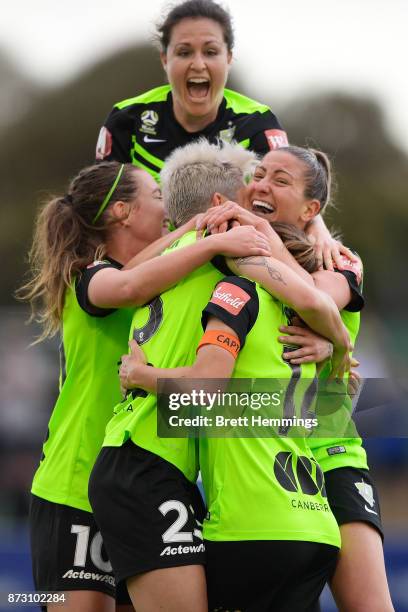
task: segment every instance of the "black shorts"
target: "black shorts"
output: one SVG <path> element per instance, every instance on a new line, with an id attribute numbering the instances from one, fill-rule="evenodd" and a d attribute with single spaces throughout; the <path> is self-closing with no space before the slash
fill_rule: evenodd
<path id="1" fill-rule="evenodd" d="M 324 473 L 327 495 L 330 506 L 339 526 L 352 522 L 366 522 L 373 525 L 378 531 L 383 539 L 383 530 L 382 526 L 379 499 L 375 484 L 372 479 L 368 470 L 349 467 L 342 467 Z"/>
<path id="2" fill-rule="evenodd" d="M 53 503 L 32 494 L 30 508 L 30 531 L 32 564 L 35 588 L 39 591 L 61 591 L 86 590 L 102 592 L 115 598 L 119 604 L 131 603 L 125 584 L 118 584 L 117 588 L 111 565 L 106 553 L 99 530 L 91 513 L 64 505 Z"/>
<path id="3" fill-rule="evenodd" d="M 207 564 L 206 568 L 209 605 L 209 612 L 222 612 L 232 610 L 238 610 L 244 612 L 317 612 L 319 608 L 318 599 L 325 584 L 332 576 L 337 560 L 339 549 L 330 545 L 299 541 L 234 541 L 224 542 L 206 541 Z"/>
<path id="4" fill-rule="evenodd" d="M 137 446 L 130 440 L 120 447 L 104 447 L 99 455 L 90 478 L 89 496 L 97 522 L 101 530 L 108 553 L 118 580 L 123 580 L 143 572 L 164 568 L 205 563 L 205 551 L 202 536 L 202 524 L 205 514 L 205 507 L 197 486 L 189 481 L 180 470 L 158 456 Z"/>

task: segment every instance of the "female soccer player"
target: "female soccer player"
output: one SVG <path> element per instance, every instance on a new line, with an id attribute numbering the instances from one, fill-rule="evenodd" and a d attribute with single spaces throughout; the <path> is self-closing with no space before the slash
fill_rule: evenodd
<path id="1" fill-rule="evenodd" d="M 157 178 L 166 158 L 175 149 L 203 136 L 211 142 L 215 142 L 219 139 L 229 142 L 235 140 L 245 147 L 262 154 L 271 149 L 287 144 L 286 135 L 269 108 L 236 92 L 224 89 L 231 64 L 234 39 L 231 17 L 225 9 L 211 0 L 188 0 L 174 6 L 169 12 L 158 30 L 161 60 L 170 85 L 156 88 L 137 97 L 116 104 L 101 131 L 96 151 L 97 159 L 113 159 L 124 162 L 131 162 L 146 169 Z"/>
<path id="2" fill-rule="evenodd" d="M 104 162 L 81 171 L 70 183 L 67 193 L 48 202 L 39 214 L 31 253 L 32 279 L 20 290 L 20 297 L 30 301 L 44 328 L 41 339 L 62 330 L 60 392 L 50 420 L 41 462 L 33 481 L 30 520 L 34 578 L 37 590 L 69 593 L 64 609 L 71 611 L 100 612 L 114 610 L 115 582 L 111 565 L 104 551 L 101 537 L 92 515 L 87 492 L 89 475 L 103 439 L 106 424 L 111 416 L 112 407 L 121 398 L 117 374 L 117 362 L 126 347 L 134 305 L 143 304 L 219 252 L 269 251 L 264 238 L 256 230 L 221 241 L 202 240 L 188 248 L 136 265 L 146 257 L 158 253 L 189 227 L 181 228 L 176 235 L 160 238 L 165 220 L 160 188 L 148 173 L 129 164 Z M 118 594 L 118 603 L 126 602 L 127 591 Z"/>
<path id="3" fill-rule="evenodd" d="M 230 13 L 212 0 L 187 0 L 171 8 L 158 30 L 158 39 L 161 51 L 160 56 L 169 84 L 116 104 L 101 129 L 96 149 L 96 160 L 103 159 L 130 162 L 146 170 L 156 179 L 164 165 L 164 161 L 175 148 L 183 146 L 202 137 L 213 143 L 219 140 L 229 142 L 233 141 L 261 155 L 288 144 L 287 137 L 276 117 L 267 106 L 246 97 L 225 87 L 233 55 L 234 35 Z M 332 269 L 332 259 L 340 266 L 340 253 L 344 251 L 341 243 L 333 240 L 319 215 L 307 230 L 314 236 L 317 256 L 328 269 Z"/>
<path id="4" fill-rule="evenodd" d="M 333 431 L 331 439 L 313 436 L 308 441 L 324 473 L 329 502 L 340 527 L 342 539 L 342 547 L 338 564 L 331 585 L 336 600 L 342 612 L 353 612 L 366 609 L 378 612 L 393 610 L 386 577 L 381 539 L 382 533 L 379 504 L 375 486 L 369 475 L 366 455 L 360 437 L 345 438 L 338 436 Z M 268 153 L 256 170 L 253 179 L 244 194 L 243 205 L 268 221 L 291 223 L 302 230 L 317 213 L 322 212 L 330 199 L 331 174 L 329 160 L 320 152 L 293 147 Z M 359 326 L 359 311 L 362 305 L 360 290 L 362 279 L 362 265 L 358 260 L 352 262 L 345 260 L 343 274 L 324 270 L 313 275 L 316 286 L 331 295 L 342 312 L 342 318 L 348 329 L 354 344 Z M 235 204 L 225 204 L 223 208 L 213 209 L 200 223 L 217 227 L 233 219 L 241 223 L 251 222 L 259 228 L 256 220 L 247 218 L 247 212 Z M 306 332 L 297 326 L 281 329 L 292 334 L 289 343 L 300 344 L 299 350 L 285 354 L 293 365 L 309 362 L 308 349 L 302 347 Z M 243 274 L 257 279 L 257 270 L 244 262 L 239 267 Z M 282 257 L 282 251 L 273 251 L 276 257 Z M 282 337 L 281 342 L 288 343 L 288 337 Z M 322 376 L 328 375 L 323 371 Z"/>
<path id="5" fill-rule="evenodd" d="M 142 612 L 159 609 L 197 612 L 206 609 L 200 522 L 203 518 L 191 491 L 197 472 L 195 440 L 163 438 L 157 435 L 157 399 L 153 392 L 145 394 L 132 386 L 133 391 L 115 410 L 115 414 L 107 428 L 105 442 L 90 479 L 90 499 L 110 557 L 119 578 L 127 580 L 130 594 Z M 199 318 L 215 283 L 224 277 L 212 264 L 185 278 L 176 287 L 159 297 L 153 313 L 143 309 L 136 311 L 130 334 L 142 343 L 150 363 L 161 368 L 183 366 L 189 372 L 200 337 Z M 218 202 L 227 185 L 242 189 L 242 174 L 233 163 L 222 163 L 219 149 L 203 141 L 174 152 L 166 170 L 171 186 L 166 188 L 166 205 L 173 222 L 182 223 L 182 219 L 208 207 L 211 200 Z M 336 557 L 337 529 L 328 507 L 319 501 L 322 492 L 318 489 L 316 500 L 323 514 L 309 517 L 301 508 L 299 514 L 291 512 L 279 527 L 289 540 L 306 540 L 298 549 L 297 580 L 303 569 L 305 585 L 311 560 L 319 560 L 319 576 L 310 577 L 313 584 L 307 600 L 312 601 L 319 592 Z M 272 278 L 275 293 L 296 309 L 321 333 L 334 339 L 336 346 L 336 369 L 342 370 L 348 357 L 348 338 L 334 303 L 301 279 L 287 267 L 277 261 L 278 271 L 286 278 Z M 256 324 L 248 337 L 250 363 L 260 363 L 272 377 L 268 366 L 273 356 L 289 378 L 293 370 L 282 362 L 280 344 L 264 343 L 265 331 Z M 252 284 L 245 280 L 248 286 L 238 288 L 239 297 L 230 296 L 229 281 L 223 293 L 231 319 L 242 310 L 241 306 L 250 301 L 250 309 L 234 320 L 253 324 L 258 317 L 254 304 L 257 300 Z M 264 323 L 267 314 L 286 322 L 285 310 L 264 291 L 259 309 Z M 231 370 L 226 371 L 214 362 L 217 376 L 230 376 Z M 269 536 L 278 534 L 269 520 L 265 528 Z M 282 502 L 286 492 L 273 489 Z M 194 241 L 194 234 L 188 234 L 180 241 Z M 207 347 L 202 347 L 197 356 L 205 358 Z M 256 520 L 256 533 L 260 529 L 258 513 Z M 157 370 L 149 365 L 149 376 Z M 252 369 L 249 377 L 256 377 L 256 370 Z"/>

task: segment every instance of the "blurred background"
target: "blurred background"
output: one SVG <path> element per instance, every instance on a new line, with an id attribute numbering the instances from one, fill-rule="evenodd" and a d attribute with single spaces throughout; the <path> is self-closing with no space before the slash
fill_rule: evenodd
<path id="1" fill-rule="evenodd" d="M 0 293 L 0 492 L 0 593 L 32 590 L 26 528 L 29 486 L 40 456 L 46 425 L 57 392 L 58 372 L 57 340 L 29 347 L 39 329 L 24 326 L 28 310 L 13 299 L 13 293 L 23 279 L 35 212 L 47 194 L 63 192 L 68 179 L 85 165 L 92 163 L 99 129 L 113 104 L 165 82 L 153 41 L 154 25 L 165 7 L 160 0 L 138 1 L 73 0 L 69 3 L 16 1 L 3 3 L 0 27 L 0 259 L 3 263 Z M 233 0 L 227 3 L 234 17 L 237 42 L 229 86 L 269 105 L 287 130 L 291 142 L 300 145 L 308 144 L 323 149 L 332 156 L 337 176 L 336 207 L 326 214 L 327 225 L 341 230 L 346 244 L 359 251 L 365 264 L 365 291 L 367 302 L 356 352 L 361 364 L 361 374 L 369 379 L 388 379 L 388 386 L 407 389 L 408 343 L 407 303 L 408 285 L 406 278 L 408 219 L 408 84 L 406 75 L 408 3 L 404 0 L 287 0 L 283 3 L 259 0 L 249 3 Z M 385 548 L 390 585 L 397 612 L 408 612 L 408 441 L 399 425 L 403 407 L 400 393 L 390 401 L 385 391 L 382 400 L 386 424 L 388 404 L 397 413 L 390 431 L 367 440 L 370 463 L 380 491 L 386 539 Z M 328 595 L 324 597 L 323 612 L 335 611 Z"/>

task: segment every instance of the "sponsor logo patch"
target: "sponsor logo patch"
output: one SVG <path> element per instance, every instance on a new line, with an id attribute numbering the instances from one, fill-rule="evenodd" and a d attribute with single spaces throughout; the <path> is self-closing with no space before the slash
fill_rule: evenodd
<path id="1" fill-rule="evenodd" d="M 351 261 L 347 256 L 341 255 L 340 257 L 342 262 L 340 270 L 347 270 L 353 272 L 356 276 L 358 285 L 360 284 L 362 279 L 363 273 L 363 268 L 361 260 L 355 261 Z"/>
<path id="2" fill-rule="evenodd" d="M 100 131 L 96 147 L 96 160 L 102 160 L 106 157 L 111 153 L 112 145 L 112 136 L 108 129 L 104 125 Z"/>
<path id="3" fill-rule="evenodd" d="M 168 546 L 165 547 L 160 554 L 160 556 L 169 556 L 187 554 L 191 554 L 205 552 L 205 547 L 203 543 L 198 545 L 194 545 L 186 546 L 180 545 L 176 547 Z"/>
<path id="4" fill-rule="evenodd" d="M 84 570 L 78 571 L 74 571 L 73 569 L 69 569 L 61 578 L 79 580 L 92 580 L 100 582 L 105 582 L 115 588 L 115 581 L 114 577 L 108 574 L 101 574 L 92 572 L 88 572 Z"/>
<path id="5" fill-rule="evenodd" d="M 329 456 L 345 453 L 347 452 L 345 447 L 343 446 L 337 446 L 326 449 Z"/>
<path id="6" fill-rule="evenodd" d="M 288 139 L 285 131 L 278 129 L 271 129 L 264 132 L 270 149 L 273 150 L 278 149 L 282 147 L 288 146 Z"/>
<path id="7" fill-rule="evenodd" d="M 216 288 L 212 295 L 211 302 L 220 306 L 233 315 L 238 315 L 247 302 L 250 300 L 250 295 L 238 286 L 227 282 L 221 282 Z"/>
<path id="8" fill-rule="evenodd" d="M 143 139 L 144 142 L 147 143 L 163 143 L 167 141 L 164 139 L 159 139 L 151 138 L 147 135 L 145 135 Z"/>

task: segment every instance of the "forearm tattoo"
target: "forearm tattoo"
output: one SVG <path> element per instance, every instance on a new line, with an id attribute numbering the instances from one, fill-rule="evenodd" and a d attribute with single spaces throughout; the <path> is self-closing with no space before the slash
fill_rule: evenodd
<path id="1" fill-rule="evenodd" d="M 263 267 L 267 269 L 268 273 L 273 280 L 283 283 L 285 285 L 287 285 L 282 276 L 280 272 L 270 264 L 269 260 L 265 257 L 255 256 L 248 256 L 250 257 L 236 258 L 232 259 L 238 267 L 248 265 L 252 265 L 259 266 Z"/>

